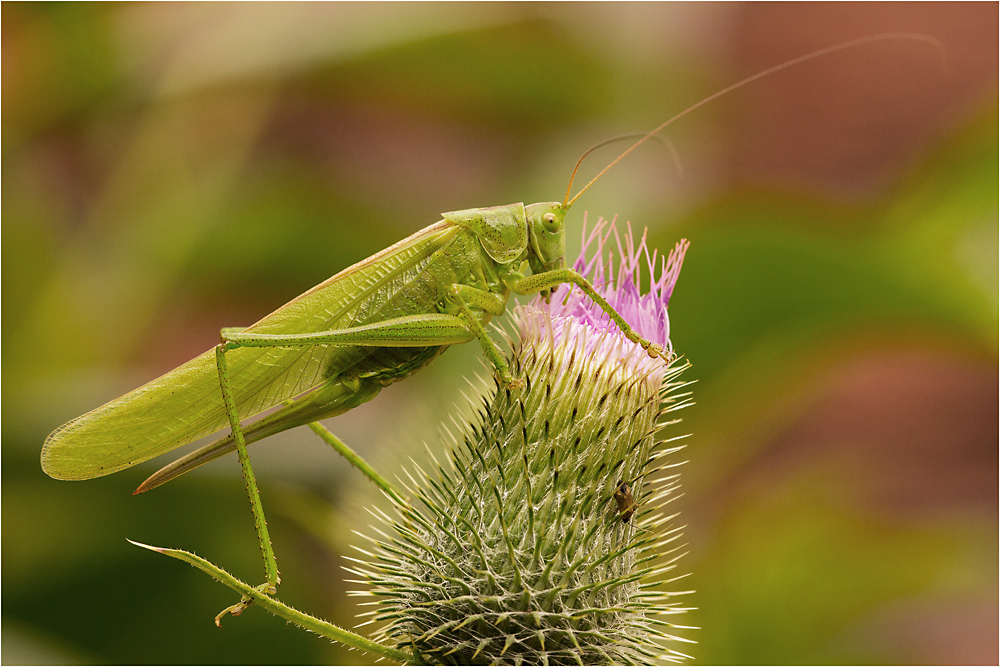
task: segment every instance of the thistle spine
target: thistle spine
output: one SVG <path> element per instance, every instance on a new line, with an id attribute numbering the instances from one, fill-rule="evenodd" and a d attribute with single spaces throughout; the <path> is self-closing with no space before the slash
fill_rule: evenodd
<path id="1" fill-rule="evenodd" d="M 407 491 L 419 500 L 419 507 L 400 506 L 398 520 L 381 515 L 395 534 L 375 539 L 377 559 L 351 570 L 367 579 L 378 602 L 373 620 L 386 623 L 379 636 L 433 664 L 635 664 L 686 657 L 664 646 L 674 626 L 659 617 L 684 611 L 673 594 L 661 590 L 678 557 L 680 529 L 658 530 L 674 518 L 659 511 L 677 492 L 676 474 L 653 479 L 670 468 L 669 457 L 679 449 L 655 438 L 666 414 L 689 403 L 679 376 L 687 364 L 634 365 L 628 341 L 567 321 L 521 312 L 521 337 L 510 359 L 511 372 L 524 384 L 516 390 L 497 386 L 480 411 L 479 420 L 452 441 L 448 461 L 430 474 L 418 470 Z M 635 496 L 634 516 L 623 522 L 614 494 L 623 481 Z"/>

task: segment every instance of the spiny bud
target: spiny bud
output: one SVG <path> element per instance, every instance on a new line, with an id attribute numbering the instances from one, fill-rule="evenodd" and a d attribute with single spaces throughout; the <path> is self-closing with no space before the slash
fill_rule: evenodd
<path id="1" fill-rule="evenodd" d="M 679 487 L 669 456 L 679 449 L 658 438 L 668 413 L 688 404 L 679 375 L 687 367 L 672 354 L 666 308 L 688 244 L 683 242 L 657 267 L 655 251 L 650 257 L 643 238 L 636 248 L 629 229 L 623 246 L 616 232 L 620 259 L 616 278 L 612 259 L 600 256 L 615 227 L 600 222 L 588 237 L 576 267 L 641 335 L 669 352 L 667 359 L 652 356 L 628 339 L 579 288 L 559 287 L 548 301 L 538 299 L 514 312 L 518 335 L 509 362 L 520 387 L 498 386 L 484 401 L 477 420 L 452 441 L 448 462 L 429 474 L 419 470 L 409 491 L 420 502 L 399 508 L 400 518 L 383 517 L 393 533 L 378 540 L 374 563 L 360 563 L 356 572 L 367 578 L 377 599 L 373 620 L 386 622 L 380 637 L 432 664 L 632 664 L 686 657 L 665 645 L 675 627 L 663 617 L 682 611 L 675 594 L 663 590 L 678 555 L 680 531 L 662 509 Z M 641 263 L 649 269 L 651 288 L 644 296 L 640 291 Z M 587 248 L 596 242 L 596 253 L 587 259 Z"/>

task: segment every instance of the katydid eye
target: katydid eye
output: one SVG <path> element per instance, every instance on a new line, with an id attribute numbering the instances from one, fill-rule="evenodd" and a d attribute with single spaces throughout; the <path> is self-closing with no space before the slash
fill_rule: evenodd
<path id="1" fill-rule="evenodd" d="M 545 213 L 542 217 L 542 223 L 545 230 L 552 233 L 557 232 L 559 227 L 556 221 L 556 217 L 554 213 Z"/>

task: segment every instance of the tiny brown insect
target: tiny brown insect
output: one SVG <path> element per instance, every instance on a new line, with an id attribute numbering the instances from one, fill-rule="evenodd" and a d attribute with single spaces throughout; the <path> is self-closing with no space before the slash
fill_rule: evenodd
<path id="1" fill-rule="evenodd" d="M 622 480 L 614 492 L 614 497 L 623 522 L 628 523 L 636 510 L 637 504 L 634 499 L 630 487 Z"/>

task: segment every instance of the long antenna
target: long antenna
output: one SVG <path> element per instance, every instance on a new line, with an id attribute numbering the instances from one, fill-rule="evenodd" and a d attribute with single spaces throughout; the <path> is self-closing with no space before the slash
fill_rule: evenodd
<path id="1" fill-rule="evenodd" d="M 591 153 L 600 148 L 610 144 L 638 137 L 644 140 L 651 138 L 660 141 L 669 152 L 675 168 L 679 175 L 683 176 L 683 167 L 681 163 L 680 156 L 674 143 L 671 139 L 659 134 L 642 132 L 641 131 L 618 135 L 601 141 L 593 145 L 584 152 L 577 162 L 576 167 L 578 168 L 584 159 Z M 574 176 L 577 170 L 574 169 Z"/>
<path id="2" fill-rule="evenodd" d="M 847 41 L 806 54 L 767 69 L 739 81 L 711 95 L 688 107 L 645 135 L 612 161 L 593 178 L 574 196 L 570 198 L 573 181 L 584 158 L 594 149 L 612 140 L 598 144 L 587 151 L 578 161 L 572 173 L 563 203 L 564 208 L 568 209 L 584 192 L 622 159 L 649 139 L 673 123 L 689 113 L 714 100 L 754 81 L 799 64 L 842 50 L 874 42 L 898 39 L 925 42 L 935 47 L 939 52 L 943 60 L 947 63 L 947 56 L 943 44 L 935 38 L 919 33 L 882 33 Z"/>

